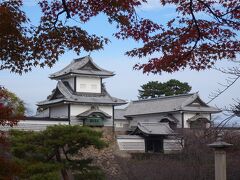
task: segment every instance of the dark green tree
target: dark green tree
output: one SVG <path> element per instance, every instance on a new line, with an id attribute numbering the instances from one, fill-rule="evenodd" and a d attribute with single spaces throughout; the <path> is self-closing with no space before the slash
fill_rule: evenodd
<path id="1" fill-rule="evenodd" d="M 164 94 L 163 89 L 163 84 L 161 82 L 155 81 L 151 81 L 147 83 L 142 85 L 140 90 L 137 91 L 139 91 L 139 95 L 138 98 L 141 99 L 145 99 L 159 97 L 163 95 Z"/>
<path id="2" fill-rule="evenodd" d="M 155 97 L 167 96 L 190 93 L 189 92 L 191 91 L 191 86 L 187 85 L 189 84 L 185 82 L 184 83 L 174 79 L 172 79 L 168 81 L 163 83 L 156 81 L 151 81 L 146 84 L 142 85 L 140 90 L 137 91 L 139 91 L 139 95 L 138 98 L 140 99 L 157 98 Z"/>
<path id="3" fill-rule="evenodd" d="M 17 95 L 4 88 L 0 86 L 0 126 L 12 126 L 16 125 L 18 121 L 24 118 L 25 109 L 23 101 L 19 98 L 18 99 Z M 19 168 L 17 164 L 12 160 L 9 153 L 10 149 L 10 145 L 8 140 L 7 137 L 8 136 L 6 132 L 2 131 L 2 128 L 0 131 L 0 179 L 9 180 L 14 178 L 19 172 Z"/>
<path id="4" fill-rule="evenodd" d="M 169 96 L 173 95 L 184 94 L 189 93 L 191 90 L 191 86 L 187 85 L 189 84 L 185 82 L 181 82 L 175 79 L 172 79 L 168 81 L 164 83 L 163 82 L 164 94 L 165 96 Z"/>
<path id="5" fill-rule="evenodd" d="M 41 179 L 57 180 L 63 178 L 64 180 L 68 180 L 73 175 L 76 179 L 103 179 L 104 175 L 101 170 L 97 167 L 91 165 L 91 159 L 82 159 L 77 156 L 78 153 L 81 148 L 85 148 L 91 146 L 91 145 L 99 149 L 100 149 L 106 146 L 106 144 L 101 138 L 103 133 L 98 132 L 86 127 L 77 126 L 59 125 L 55 125 L 57 126 L 52 126 L 41 132 L 27 132 L 14 130 L 10 132 L 10 140 L 12 144 L 11 151 L 13 157 L 17 163 L 21 165 L 21 173 L 19 178 L 26 179 L 32 179 L 36 180 Z"/>

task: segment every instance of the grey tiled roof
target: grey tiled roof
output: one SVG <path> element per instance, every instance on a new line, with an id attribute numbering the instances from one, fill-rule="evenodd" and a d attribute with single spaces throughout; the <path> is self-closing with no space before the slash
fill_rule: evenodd
<path id="1" fill-rule="evenodd" d="M 209 112 L 216 113 L 221 112 L 221 110 L 210 106 L 208 107 L 190 107 L 186 106 L 181 109 L 181 110 L 185 111 L 200 112 Z"/>
<path id="2" fill-rule="evenodd" d="M 114 119 L 123 120 L 127 119 L 124 117 L 124 116 L 126 112 L 126 109 L 114 109 Z"/>
<path id="3" fill-rule="evenodd" d="M 58 81 L 57 88 L 64 97 L 63 98 L 55 99 L 48 99 L 44 101 L 39 102 L 37 105 L 40 106 L 49 105 L 61 102 L 67 102 L 82 103 L 93 104 L 91 103 L 98 104 L 104 104 L 119 105 L 126 104 L 126 101 L 113 97 L 112 97 L 108 94 L 106 90 L 103 90 L 106 92 L 103 94 L 92 94 L 94 95 L 83 93 L 78 93 L 76 94 L 61 81 Z"/>
<path id="4" fill-rule="evenodd" d="M 169 135 L 174 134 L 174 131 L 169 127 L 169 123 L 156 123 L 146 122 L 148 123 L 139 122 L 137 128 L 139 130 L 143 133 L 145 134 L 152 135 Z"/>
<path id="5" fill-rule="evenodd" d="M 117 139 L 143 139 L 141 136 L 135 135 L 117 135 Z"/>
<path id="6" fill-rule="evenodd" d="M 100 68 L 99 66 L 95 64 L 90 56 L 86 56 L 81 58 L 73 60 L 70 64 L 61 70 L 57 72 L 50 75 L 50 78 L 53 79 L 60 79 L 65 76 L 72 75 L 70 74 L 77 75 L 89 75 L 103 77 L 113 76 L 114 74 L 113 72 Z M 90 64 L 91 65 L 87 68 L 85 68 L 85 66 Z"/>
<path id="7" fill-rule="evenodd" d="M 209 106 L 202 101 L 199 96 L 197 92 L 193 94 L 187 94 L 172 96 L 163 97 L 151 99 L 132 101 L 127 108 L 126 113 L 125 111 L 125 116 L 132 116 L 144 114 L 169 113 L 168 112 L 184 111 L 205 112 L 215 113 L 220 112 L 220 110 L 216 108 Z M 202 102 L 205 105 L 197 106 L 189 106 L 194 100 L 198 100 Z"/>
<path id="8" fill-rule="evenodd" d="M 173 116 L 174 115 L 168 114 L 170 115 L 163 116 L 160 121 L 161 121 L 161 120 L 166 118 L 167 119 L 171 122 L 177 123 L 180 121 Z"/>

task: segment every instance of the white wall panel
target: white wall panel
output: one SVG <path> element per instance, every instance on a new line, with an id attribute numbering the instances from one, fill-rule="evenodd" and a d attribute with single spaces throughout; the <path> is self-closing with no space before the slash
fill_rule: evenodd
<path id="1" fill-rule="evenodd" d="M 36 112 L 38 113 L 34 116 L 36 117 L 49 117 L 49 108 L 46 109 L 41 112 Z"/>
<path id="2" fill-rule="evenodd" d="M 68 106 L 66 103 L 65 105 L 55 106 L 51 107 L 50 112 L 50 117 L 53 118 L 68 118 Z"/>
<path id="3" fill-rule="evenodd" d="M 76 91 L 78 92 L 95 93 L 101 93 L 101 78 L 93 77 L 77 77 L 76 82 Z"/>
<path id="4" fill-rule="evenodd" d="M 99 109 L 111 116 L 113 115 L 113 107 L 111 106 L 99 106 Z"/>
<path id="5" fill-rule="evenodd" d="M 135 151 L 145 151 L 145 143 L 144 139 L 139 137 L 138 139 L 134 139 L 128 138 L 130 139 L 124 139 L 118 138 L 117 141 L 118 145 L 120 150 Z"/>
<path id="6" fill-rule="evenodd" d="M 90 109 L 92 107 L 89 105 L 79 105 L 71 104 L 70 108 L 71 116 L 76 116 Z"/>

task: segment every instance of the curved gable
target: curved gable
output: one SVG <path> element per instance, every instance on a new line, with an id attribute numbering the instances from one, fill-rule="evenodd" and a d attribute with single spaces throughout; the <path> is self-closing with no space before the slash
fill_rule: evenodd
<path id="1" fill-rule="evenodd" d="M 209 107 L 205 102 L 200 99 L 200 97 L 197 97 L 196 99 L 187 105 L 186 106 L 200 107 L 199 106 Z"/>

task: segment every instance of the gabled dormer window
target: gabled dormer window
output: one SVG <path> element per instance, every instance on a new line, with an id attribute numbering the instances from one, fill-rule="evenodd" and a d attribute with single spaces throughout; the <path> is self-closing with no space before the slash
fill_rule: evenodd
<path id="1" fill-rule="evenodd" d="M 89 61 L 87 64 L 80 68 L 83 70 L 93 70 L 98 71 L 100 70 L 96 68 L 92 63 L 92 62 Z"/>
<path id="2" fill-rule="evenodd" d="M 206 108 L 207 105 L 205 103 L 198 99 L 195 100 L 190 104 L 187 106 L 205 106 Z"/>
<path id="3" fill-rule="evenodd" d="M 190 105 L 200 105 L 199 102 L 194 102 Z"/>

